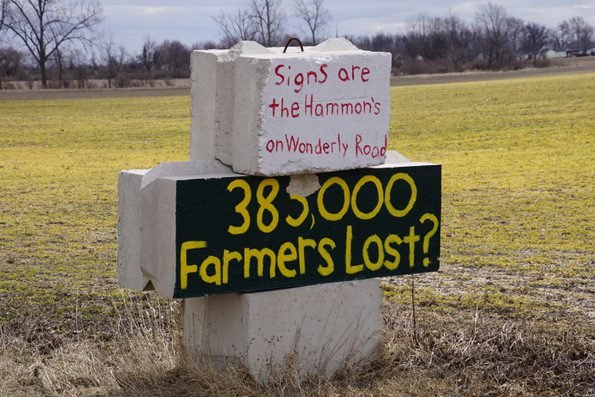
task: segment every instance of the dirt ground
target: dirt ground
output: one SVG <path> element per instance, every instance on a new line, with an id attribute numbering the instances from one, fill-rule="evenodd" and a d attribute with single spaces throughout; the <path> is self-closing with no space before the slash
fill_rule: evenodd
<path id="1" fill-rule="evenodd" d="M 520 70 L 496 72 L 486 71 L 474 71 L 459 73 L 401 76 L 391 78 L 391 85 L 396 86 L 416 85 L 425 84 L 435 84 L 493 80 L 521 78 L 539 77 L 569 73 L 595 72 L 595 57 L 584 57 L 580 58 L 567 58 L 552 61 L 551 66 L 542 68 L 529 68 Z"/>
<path id="2" fill-rule="evenodd" d="M 471 71 L 471 72 L 440 74 L 404 76 L 396 76 L 391 79 L 391 86 L 402 86 L 428 84 L 437 84 L 521 78 L 538 77 L 570 73 L 595 72 L 595 57 L 586 57 L 582 58 L 571 58 L 555 60 L 549 68 L 532 68 L 514 71 L 496 72 Z M 0 90 L 0 100 L 35 99 L 72 99 L 95 98 L 124 97 L 169 96 L 190 95 L 190 80 L 178 80 L 174 87 L 156 87 L 113 89 L 46 89 Z"/>

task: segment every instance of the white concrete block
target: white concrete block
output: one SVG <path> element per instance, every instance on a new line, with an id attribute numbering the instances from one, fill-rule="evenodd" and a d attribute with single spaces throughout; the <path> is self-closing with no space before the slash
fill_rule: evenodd
<path id="1" fill-rule="evenodd" d="M 163 163 L 149 170 L 136 170 L 122 171 L 119 177 L 118 262 L 118 279 L 122 287 L 139 290 L 154 289 L 162 296 L 172 296 L 175 282 L 175 181 L 181 178 L 194 177 L 199 175 L 205 178 L 233 174 L 230 168 L 216 160 L 211 161 L 191 162 Z"/>
<path id="2" fill-rule="evenodd" d="M 185 178 L 209 178 L 233 174 L 230 168 L 217 161 L 165 163 L 153 168 L 144 175 L 140 191 L 140 206 L 141 250 L 140 254 L 141 268 L 144 277 L 152 282 L 153 287 L 161 296 L 172 297 L 176 279 L 175 267 L 176 249 L 176 181 Z"/>
<path id="3" fill-rule="evenodd" d="M 215 118 L 216 108 L 216 96 L 217 53 L 201 52 L 195 51 L 191 53 L 191 79 L 192 81 L 191 92 L 192 101 L 191 110 L 192 121 L 191 126 L 190 149 L 190 156 L 191 160 L 196 159 L 207 160 L 215 158 L 214 148 L 214 144 L 216 132 Z"/>
<path id="4" fill-rule="evenodd" d="M 241 42 L 229 50 L 193 51 L 192 56 L 192 109 L 191 160 L 208 160 L 214 157 L 231 166 L 237 172 L 255 175 L 278 175 L 311 173 L 364 167 L 384 163 L 389 126 L 391 54 L 362 51 L 345 39 L 332 39 L 313 47 L 306 47 L 303 53 L 292 48 L 283 54 L 281 48 L 265 48 L 254 42 Z"/>
<path id="5" fill-rule="evenodd" d="M 121 286 L 127 288 L 140 290 L 144 290 L 149 280 L 144 277 L 141 271 L 141 264 L 140 260 L 141 252 L 141 237 L 140 222 L 141 218 L 140 205 L 140 188 L 143 177 L 148 170 L 129 170 L 120 172 L 118 184 L 118 244 L 117 261 L 118 279 Z"/>
<path id="6" fill-rule="evenodd" d="M 246 367 L 251 374 L 261 381 L 266 381 L 271 373 L 292 365 L 303 376 L 315 374 L 331 375 L 344 366 L 372 358 L 382 339 L 381 291 L 377 279 L 327 284 L 251 294 L 229 294 L 185 300 L 183 324 L 183 340 L 185 352 L 197 355 L 219 367 L 229 364 Z M 227 176 L 235 174 L 229 168 L 216 161 L 204 162 L 164 163 L 150 170 L 124 171 L 120 178 L 120 198 L 121 214 L 119 224 L 120 241 L 118 269 L 122 286 L 144 290 L 149 282 L 161 296 L 172 296 L 175 282 L 175 181 L 186 178 Z M 299 178 L 294 189 L 302 190 L 311 184 Z"/>
<path id="7" fill-rule="evenodd" d="M 329 376 L 342 368 L 373 357 L 382 340 L 382 296 L 377 279 L 359 281 L 310 286 L 286 290 L 248 294 L 231 294 L 213 297 L 186 299 L 184 308 L 183 343 L 186 351 L 196 353 L 208 359 L 215 366 L 221 367 L 227 364 L 244 366 L 257 379 L 266 380 L 271 374 L 292 365 L 303 376 L 317 374 Z"/>
<path id="8" fill-rule="evenodd" d="M 140 254 L 141 270 L 144 277 L 151 281 L 152 285 L 158 294 L 167 297 L 173 296 L 175 281 L 175 264 L 174 259 L 176 254 L 175 245 L 176 210 L 175 205 L 175 180 L 168 178 L 158 178 L 152 183 L 144 187 L 140 192 L 141 228 L 141 250 Z"/>
<path id="9" fill-rule="evenodd" d="M 231 155 L 217 151 L 216 156 L 226 163 L 231 156 L 231 164 L 236 172 L 259 175 L 302 174 L 356 168 L 381 164 L 385 161 L 389 129 L 391 56 L 387 53 L 379 53 L 355 50 L 343 50 L 345 42 L 341 41 L 336 43 L 339 50 L 333 50 L 332 43 L 303 52 L 256 54 L 242 54 L 237 60 L 235 66 L 235 87 Z"/>
<path id="10" fill-rule="evenodd" d="M 231 164 L 231 151 L 226 148 L 231 147 L 233 114 L 234 108 L 234 87 L 235 61 L 242 54 L 269 53 L 266 48 L 255 42 L 241 41 L 229 50 L 210 50 L 192 51 L 191 56 L 191 81 L 192 115 L 190 157 L 191 161 L 213 160 L 217 151 L 219 159 L 227 164 Z"/>

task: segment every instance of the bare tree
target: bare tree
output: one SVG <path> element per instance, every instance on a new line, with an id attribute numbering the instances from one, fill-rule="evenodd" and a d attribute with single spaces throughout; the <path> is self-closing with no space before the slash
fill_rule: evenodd
<path id="1" fill-rule="evenodd" d="M 331 19 L 330 12 L 324 6 L 324 0 L 295 0 L 295 16 L 304 21 L 307 26 L 311 39 L 312 44 L 316 45 L 320 35 Z"/>
<path id="2" fill-rule="evenodd" d="M 593 43 L 592 39 L 594 30 L 593 26 L 589 24 L 581 17 L 574 17 L 560 23 L 559 28 L 563 39 L 566 45 L 571 46 L 575 46 L 578 51 L 586 51 Z"/>
<path id="3" fill-rule="evenodd" d="M 126 56 L 126 52 L 123 46 L 117 46 L 110 34 L 100 45 L 101 56 L 103 60 L 104 75 L 108 83 L 108 88 L 112 88 L 114 86 L 120 86 L 120 88 L 125 84 L 117 82 L 123 67 Z"/>
<path id="4" fill-rule="evenodd" d="M 521 44 L 525 23 L 524 21 L 518 18 L 514 17 L 508 17 L 506 20 L 506 24 L 508 40 L 508 44 L 513 53 L 517 54 L 521 48 Z"/>
<path id="5" fill-rule="evenodd" d="M 39 67 L 43 89 L 47 87 L 47 74 L 46 65 L 48 61 L 61 46 L 69 42 L 82 42 L 89 41 L 89 34 L 92 30 L 101 20 L 102 8 L 96 0 L 84 0 L 67 2 L 58 0 L 7 0 L 8 4 L 5 23 L 7 28 L 15 34 L 23 43 Z"/>
<path id="6" fill-rule="evenodd" d="M 420 56 L 423 57 L 428 55 L 426 50 L 429 46 L 430 33 L 432 29 L 432 18 L 424 14 L 419 14 L 415 19 L 408 22 L 408 23 L 405 47 L 408 54 L 412 59 Z"/>
<path id="7" fill-rule="evenodd" d="M 9 77 L 15 77 L 19 72 L 21 67 L 21 63 L 24 57 L 22 53 L 11 47 L 6 48 L 0 48 L 0 90 L 3 88 L 2 83 L 4 78 Z"/>
<path id="8" fill-rule="evenodd" d="M 76 48 L 71 51 L 70 56 L 70 63 L 69 67 L 73 74 L 74 79 L 76 79 L 79 88 L 84 88 L 88 86 L 88 81 L 91 70 L 88 66 L 89 60 L 87 55 L 82 49 Z"/>
<path id="9" fill-rule="evenodd" d="M 500 5 L 493 3 L 489 3 L 480 6 L 476 17 L 476 21 L 478 28 L 482 35 L 484 44 L 484 49 L 487 53 L 487 67 L 491 69 L 502 67 L 505 62 L 505 54 L 508 37 L 508 16 L 506 10 Z"/>
<path id="10" fill-rule="evenodd" d="M 252 0 L 250 4 L 250 13 L 255 22 L 257 29 L 257 40 L 263 45 L 269 47 L 280 44 L 284 33 L 283 25 L 286 19 L 285 15 L 281 9 L 281 0 Z"/>
<path id="11" fill-rule="evenodd" d="M 250 10 L 239 9 L 235 15 L 229 15 L 222 13 L 212 19 L 219 25 L 223 38 L 223 46 L 229 48 L 239 41 L 244 40 L 255 40 L 258 32 L 258 28 L 252 15 Z"/>
<path id="12" fill-rule="evenodd" d="M 141 53 L 138 57 L 138 59 L 141 63 L 147 73 L 151 73 L 155 66 L 156 62 L 156 55 L 157 43 L 148 36 L 142 46 Z"/>
<path id="13" fill-rule="evenodd" d="M 547 27 L 536 23 L 527 23 L 524 28 L 523 32 L 523 36 L 521 40 L 521 46 L 522 50 L 533 55 L 533 59 L 536 60 L 536 53 L 540 50 L 545 46 L 549 39 Z"/>
<path id="14" fill-rule="evenodd" d="M 466 59 L 471 38 L 471 33 L 463 20 L 456 16 L 451 15 L 443 20 L 443 27 L 445 36 L 446 52 L 445 56 L 450 62 L 454 70 L 459 71 Z"/>
<path id="15" fill-rule="evenodd" d="M 64 80 L 64 68 L 65 56 L 64 52 L 62 48 L 58 48 L 52 55 L 51 59 L 54 61 L 57 71 L 57 76 L 59 87 L 66 88 L 66 84 L 67 84 Z"/>
<path id="16" fill-rule="evenodd" d="M 0 32 L 3 30 L 4 26 L 4 22 L 7 14 L 8 0 L 0 0 Z"/>
<path id="17" fill-rule="evenodd" d="M 235 15 L 222 14 L 212 19 L 218 24 L 223 37 L 222 44 L 225 47 L 229 47 L 241 40 L 254 40 L 265 46 L 272 46 L 280 44 L 284 34 L 283 24 L 287 18 L 281 9 L 281 0 L 251 0 L 246 9 L 239 9 Z"/>
<path id="18" fill-rule="evenodd" d="M 165 40 L 155 49 L 157 64 L 161 71 L 166 73 L 169 78 L 181 78 L 189 75 L 190 53 L 190 49 L 185 45 L 179 41 L 175 40 L 171 41 Z"/>

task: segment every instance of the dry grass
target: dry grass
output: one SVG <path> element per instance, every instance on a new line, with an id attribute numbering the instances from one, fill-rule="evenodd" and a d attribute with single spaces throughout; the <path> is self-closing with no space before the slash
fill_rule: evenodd
<path id="1" fill-rule="evenodd" d="M 478 308 L 473 312 L 460 312 L 450 316 L 426 310 L 417 318 L 417 343 L 412 337 L 410 312 L 407 307 L 388 302 L 385 306 L 386 347 L 380 358 L 356 368 L 347 368 L 332 380 L 316 377 L 301 379 L 291 368 L 274 377 L 268 385 L 258 384 L 244 372 L 233 368 L 223 371 L 216 371 L 200 364 L 182 361 L 174 333 L 161 311 L 175 311 L 171 306 L 150 298 L 150 302 L 127 304 L 127 309 L 139 312 L 125 314 L 126 320 L 116 325 L 113 340 L 101 342 L 92 335 L 81 334 L 79 338 L 46 350 L 41 342 L 31 343 L 14 335 L 0 334 L 0 374 L 3 381 L 0 390 L 2 396 L 99 396 L 143 396 L 147 395 L 240 396 L 422 396 L 448 395 L 483 396 L 586 396 L 593 392 L 593 373 L 595 369 L 592 347 L 592 335 L 587 335 L 571 326 L 531 321 L 516 321 L 485 313 Z"/>
<path id="2" fill-rule="evenodd" d="M 379 359 L 356 368 L 347 368 L 331 380 L 316 377 L 301 380 L 291 368 L 261 386 L 240 370 L 215 371 L 181 358 L 176 335 L 177 305 L 149 294 L 122 292 L 115 283 L 116 176 L 120 169 L 149 167 L 159 162 L 187 159 L 189 121 L 187 97 L 134 98 L 46 101 L 0 101 L 0 396 L 174 396 L 185 395 L 430 396 L 437 395 L 502 396 L 595 396 L 595 213 L 593 209 L 595 166 L 591 160 L 595 147 L 595 73 L 552 78 L 395 88 L 392 146 L 412 159 L 443 163 L 442 272 L 415 278 L 416 322 L 412 318 L 410 277 L 384 280 L 386 348 Z"/>

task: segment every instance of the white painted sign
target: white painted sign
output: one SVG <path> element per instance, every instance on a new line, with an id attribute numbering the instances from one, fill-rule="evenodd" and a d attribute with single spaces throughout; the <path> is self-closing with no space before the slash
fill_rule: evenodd
<path id="1" fill-rule="evenodd" d="M 299 173 L 305 171 L 335 170 L 346 168 L 355 168 L 384 163 L 387 148 L 390 105 L 389 90 L 390 59 L 370 53 L 361 54 L 353 53 L 333 56 L 285 57 L 270 60 L 270 71 L 262 93 L 260 114 L 262 118 L 262 128 L 258 136 L 259 171 L 265 174 L 272 174 L 282 172 Z"/>
<path id="2" fill-rule="evenodd" d="M 390 110 L 390 84 L 391 54 L 361 51 L 344 39 L 333 39 L 314 47 L 308 47 L 302 52 L 297 48 L 291 48 L 285 53 L 279 48 L 267 48 L 242 43 L 227 52 L 199 52 L 196 59 L 217 56 L 215 78 L 196 73 L 196 78 L 205 82 L 205 87 L 214 88 L 215 95 L 205 91 L 193 93 L 193 102 L 203 96 L 214 103 L 216 115 L 213 124 L 216 146 L 215 157 L 232 167 L 235 172 L 256 175 L 280 175 L 325 172 L 384 164 L 388 141 Z M 197 149 L 201 145 L 195 140 Z"/>

